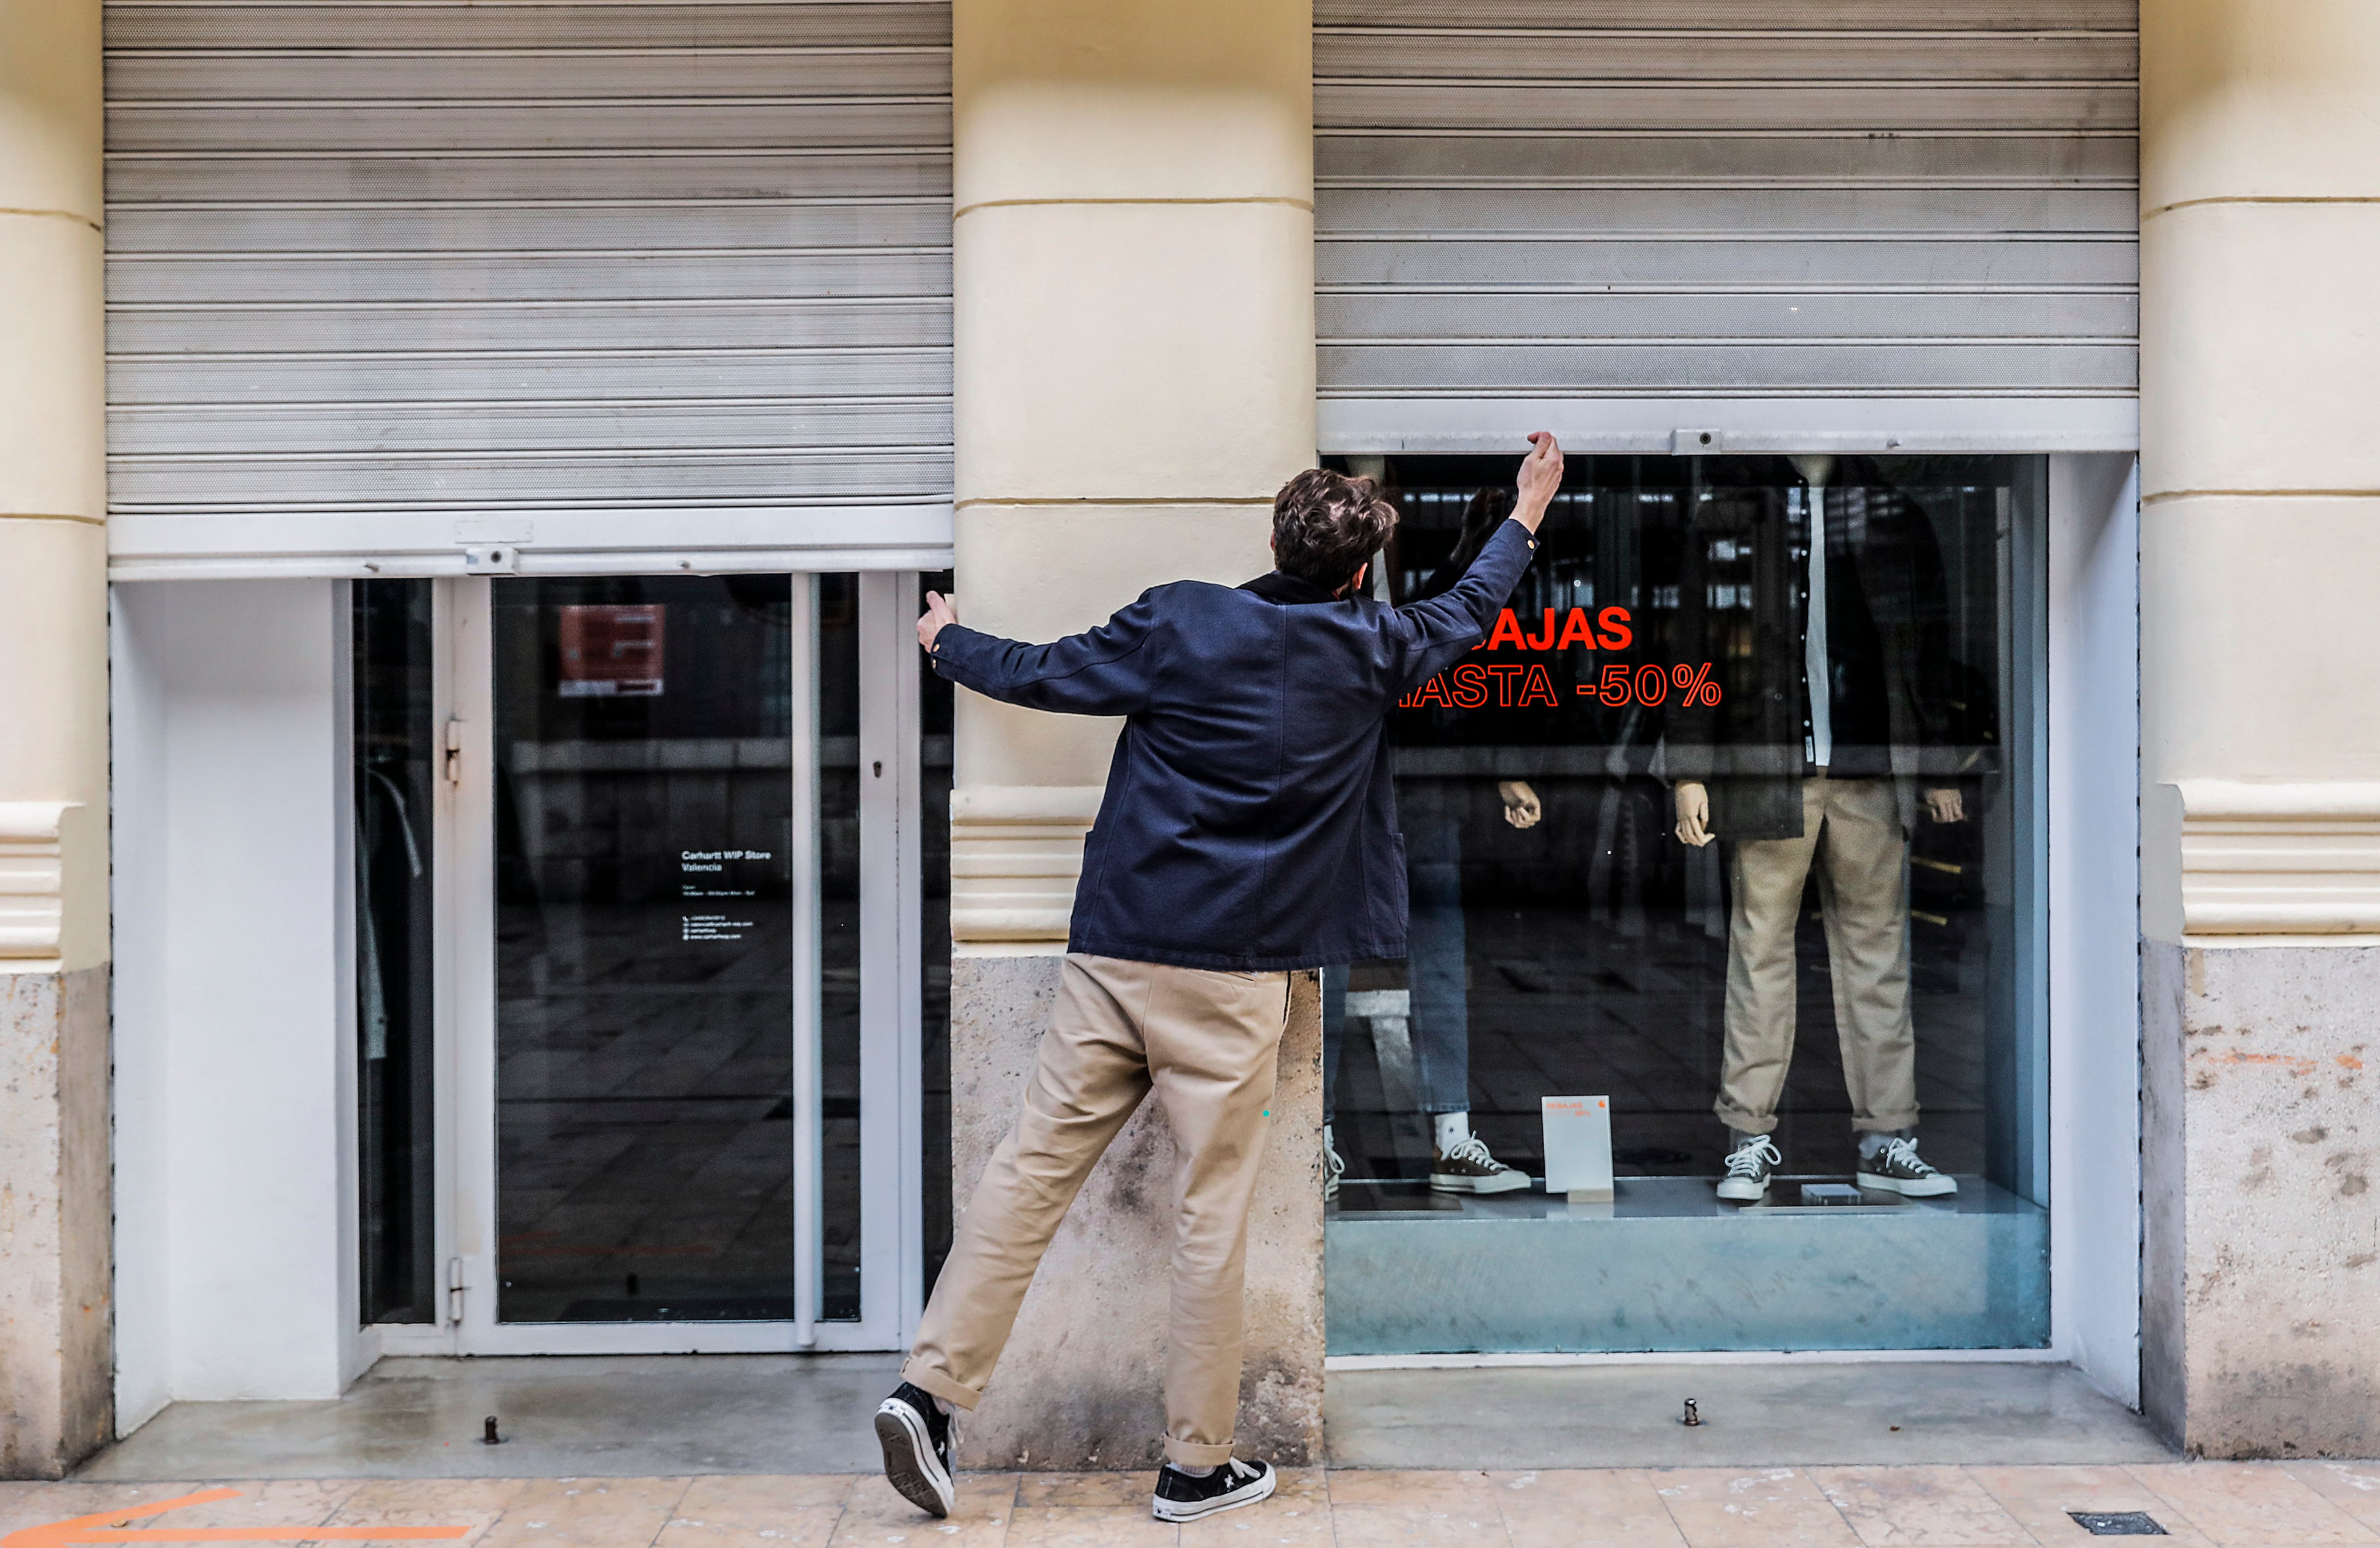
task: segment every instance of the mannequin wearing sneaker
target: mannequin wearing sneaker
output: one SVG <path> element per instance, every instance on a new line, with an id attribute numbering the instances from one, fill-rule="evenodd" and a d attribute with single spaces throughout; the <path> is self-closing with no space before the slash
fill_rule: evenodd
<path id="1" fill-rule="evenodd" d="M 1749 599 L 1754 652 L 1735 656 L 1720 704 L 1680 710 L 1669 727 L 1678 839 L 1695 847 L 1726 837 L 1731 896 L 1722 1074 L 1715 1113 L 1729 1128 L 1730 1150 L 1719 1198 L 1756 1203 L 1784 1161 L 1772 1137 L 1796 1034 L 1794 937 L 1806 880 L 1815 868 L 1862 1186 L 1920 1198 L 1955 1193 L 1957 1184 L 1918 1156 L 1913 1030 L 1910 1004 L 1908 835 L 1918 822 L 1963 822 L 1962 793 L 1938 775 L 1950 773 L 1947 585 L 1929 521 L 1889 486 L 1828 491 L 1834 457 L 1793 457 L 1805 486 L 1795 500 L 1716 502 L 1689 542 L 1682 639 L 1717 641 L 1744 622 L 1708 604 L 1712 594 Z M 1721 565 L 1740 566 L 1750 585 L 1730 586 Z"/>
<path id="2" fill-rule="evenodd" d="M 1411 900 L 1408 947 L 1409 1020 L 1417 1107 L 1432 1119 L 1431 1189 L 1450 1193 L 1491 1194 L 1528 1188 L 1529 1176 L 1499 1161 L 1470 1127 L 1465 930 L 1461 896 L 1459 823 L 1451 815 L 1434 815 L 1406 822 L 1408 890 Z M 1324 1197 L 1336 1199 L 1345 1164 L 1334 1143 L 1335 1095 L 1344 1025 L 1347 969 L 1326 968 L 1323 979 L 1325 1164 Z M 1532 827 L 1543 815 L 1539 798 L 1526 783 L 1508 780 L 1498 786 L 1505 822 L 1518 829 Z"/>

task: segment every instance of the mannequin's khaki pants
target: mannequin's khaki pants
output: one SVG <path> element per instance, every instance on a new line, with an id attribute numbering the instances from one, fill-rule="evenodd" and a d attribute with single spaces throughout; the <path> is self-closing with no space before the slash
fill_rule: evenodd
<path id="1" fill-rule="evenodd" d="M 1758 1135 L 1772 1132 L 1793 1048 L 1796 1028 L 1795 930 L 1813 859 L 1820 860 L 1819 891 L 1831 973 L 1835 1017 L 1855 1131 L 1888 1131 L 1913 1127 L 1917 1118 L 1913 1031 L 1909 998 L 1907 851 L 1893 782 L 1888 779 L 1828 779 L 1823 773 L 1803 781 L 1803 835 L 1801 838 L 1737 841 L 1731 861 L 1733 891 L 1721 1088 L 1714 1111 L 1731 1128 Z"/>
<path id="2" fill-rule="evenodd" d="M 1287 972 L 1234 973 L 1068 954 L 1054 1010 L 1015 1125 L 996 1150 L 956 1228 L 954 1241 L 927 1309 L 902 1379 L 964 1409 L 975 1408 L 999 1359 L 1041 1256 L 1090 1170 L 1145 1096 L 1153 1090 L 1163 1105 L 1176 1147 L 1171 1322 L 1166 1378 L 1169 1460 L 1189 1466 L 1217 1466 L 1231 1459 L 1241 1374 L 1246 1218 L 1265 1149 L 1289 991 Z"/>

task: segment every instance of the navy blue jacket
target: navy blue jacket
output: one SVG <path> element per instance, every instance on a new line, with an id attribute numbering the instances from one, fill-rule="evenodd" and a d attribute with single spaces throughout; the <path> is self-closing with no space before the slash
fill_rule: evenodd
<path id="1" fill-rule="evenodd" d="M 1453 589 L 1397 609 L 1361 596 L 1342 600 L 1277 572 L 1237 589 L 1188 580 L 1152 589 L 1097 629 L 1049 644 L 1028 645 L 948 625 L 937 638 L 935 667 L 946 678 L 1002 701 L 1061 713 L 1125 716 L 1076 891 L 1068 948 L 1074 952 L 1200 968 L 1268 971 L 1405 955 L 1407 876 L 1395 815 L 1387 716 L 1400 698 L 1480 642 L 1528 564 L 1536 543 L 1522 525 L 1507 520 Z"/>

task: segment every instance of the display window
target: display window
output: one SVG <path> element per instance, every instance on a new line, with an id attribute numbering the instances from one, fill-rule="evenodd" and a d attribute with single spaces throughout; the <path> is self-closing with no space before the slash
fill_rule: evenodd
<path id="1" fill-rule="evenodd" d="M 1328 971 L 1324 986 L 1330 1337 L 1331 1352 L 2021 1347 L 2046 1342 L 2047 1292 L 2036 716 L 2044 457 L 1573 457 L 1534 564 L 1487 639 L 1462 662 L 1407 693 L 1390 725 L 1412 908 L 1408 957 Z M 1511 459 L 1414 457 L 1372 464 L 1402 514 L 1379 581 L 1400 604 L 1449 588 L 1510 508 Z"/>

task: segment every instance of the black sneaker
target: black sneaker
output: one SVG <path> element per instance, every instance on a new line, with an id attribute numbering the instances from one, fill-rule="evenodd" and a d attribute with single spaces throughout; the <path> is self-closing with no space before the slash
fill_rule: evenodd
<path id="1" fill-rule="evenodd" d="M 1428 1186 L 1435 1191 L 1483 1195 L 1529 1188 L 1530 1176 L 1496 1159 L 1479 1138 L 1469 1135 L 1447 1151 L 1434 1152 Z"/>
<path id="2" fill-rule="evenodd" d="M 1268 1464 L 1233 1459 L 1203 1477 L 1189 1476 L 1169 1463 L 1160 1469 L 1152 1504 L 1152 1516 L 1160 1521 L 1184 1522 L 1265 1500 L 1274 1493 L 1277 1476 Z"/>
<path id="3" fill-rule="evenodd" d="M 956 1499 L 950 1464 L 951 1419 L 941 1411 L 931 1396 L 905 1381 L 878 1408 L 873 1424 L 881 1447 L 886 1479 L 903 1497 L 935 1518 L 948 1518 Z"/>
<path id="4" fill-rule="evenodd" d="M 1937 1197 L 1956 1194 L 1958 1187 L 1955 1179 L 1942 1173 L 1918 1156 L 1915 1138 L 1905 1131 L 1898 1136 L 1881 1137 L 1884 1142 L 1871 1150 L 1864 1143 L 1856 1175 L 1858 1187 L 1890 1191 L 1912 1198 Z"/>

